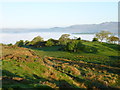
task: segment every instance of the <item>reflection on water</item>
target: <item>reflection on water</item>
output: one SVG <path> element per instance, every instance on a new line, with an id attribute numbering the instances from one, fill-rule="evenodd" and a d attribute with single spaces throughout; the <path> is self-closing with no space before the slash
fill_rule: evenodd
<path id="1" fill-rule="evenodd" d="M 60 32 L 33 32 L 29 33 L 0 33 L 0 43 L 8 44 L 9 43 L 13 43 L 13 45 L 16 41 L 23 40 L 32 40 L 34 37 L 39 36 L 43 37 L 45 39 L 43 40 L 48 40 L 49 38 L 58 39 L 59 39 L 59 38 L 62 34 L 66 34 L 66 33 Z M 94 36 L 94 34 L 73 34 L 67 33 L 68 34 L 72 35 L 70 37 L 70 38 L 79 37 L 81 37 L 81 39 L 88 40 L 90 40 L 91 41 Z"/>

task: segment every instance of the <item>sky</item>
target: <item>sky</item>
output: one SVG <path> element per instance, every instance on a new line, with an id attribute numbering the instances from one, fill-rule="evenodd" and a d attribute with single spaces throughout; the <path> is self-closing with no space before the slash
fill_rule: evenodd
<path id="1" fill-rule="evenodd" d="M 0 28 L 41 28 L 60 27 L 64 27 L 77 24 L 97 24 L 105 22 L 117 22 L 118 20 L 118 2 L 107 2 L 109 1 L 103 2 L 87 2 L 89 1 L 83 2 L 74 2 L 76 1 L 68 2 L 69 1 L 63 2 L 53 2 L 55 1 L 49 2 L 37 2 L 33 1 L 29 2 L 28 1 L 24 2 L 25 1 L 15 2 L 14 0 L 10 2 L 9 2 L 5 0 L 4 2 L 0 2 Z"/>

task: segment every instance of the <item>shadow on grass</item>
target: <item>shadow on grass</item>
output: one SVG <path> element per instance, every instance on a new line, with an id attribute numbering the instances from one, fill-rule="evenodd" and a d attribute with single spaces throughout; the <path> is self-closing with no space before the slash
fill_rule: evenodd
<path id="1" fill-rule="evenodd" d="M 36 47 L 29 47 L 23 46 L 26 48 L 28 48 L 36 50 L 49 51 L 60 51 L 61 46 L 54 46 L 42 47 L 34 48 Z"/>
<path id="2" fill-rule="evenodd" d="M 50 90 L 54 90 L 54 88 L 52 88 L 49 86 L 45 84 L 40 84 L 40 81 L 44 83 L 44 82 L 48 81 L 47 82 L 51 83 L 55 83 L 57 87 L 59 87 L 60 90 L 64 90 L 62 89 L 67 88 L 70 90 L 74 90 L 75 86 L 74 88 L 74 85 L 69 84 L 68 82 L 64 80 L 60 80 L 58 81 L 53 79 L 52 81 L 46 79 L 38 76 L 34 74 L 33 73 L 33 77 L 36 79 L 33 79 L 29 77 L 25 76 L 30 79 L 26 79 L 26 78 L 24 79 L 18 75 L 16 75 L 6 70 L 2 70 L 3 74 L 2 81 L 3 86 L 2 84 L 2 90 L 7 90 L 11 88 L 11 90 L 17 90 L 15 89 L 19 90 L 23 89 L 21 90 L 34 90 L 32 89 L 36 90 L 45 89 Z M 31 86 L 30 84 L 35 84 L 35 86 Z"/>
<path id="3" fill-rule="evenodd" d="M 120 45 L 116 44 L 112 44 L 108 43 L 110 44 L 106 43 L 102 43 L 102 45 L 103 45 L 114 50 L 120 51 Z"/>
<path id="4" fill-rule="evenodd" d="M 10 88 L 12 89 L 10 90 L 14 89 L 12 90 L 17 90 L 15 89 L 19 90 L 23 89 L 21 90 L 34 90 L 32 89 L 36 90 L 40 90 L 40 88 L 47 88 L 49 90 L 49 89 L 52 90 L 52 88 L 50 86 L 46 85 L 40 85 L 38 81 L 37 83 L 37 80 L 33 80 L 33 79 L 29 77 L 29 79 L 23 78 L 18 75 L 16 75 L 6 70 L 2 70 L 3 74 L 2 79 L 2 90 L 8 90 Z M 45 81 L 47 79 L 41 78 L 39 76 L 39 82 L 40 80 L 41 79 Z M 33 85 L 32 87 L 30 84 L 39 84 L 35 86 Z M 36 75 L 32 75 L 36 78 L 38 78 L 38 76 Z"/>
<path id="5" fill-rule="evenodd" d="M 120 56 L 109 56 L 111 59 L 116 60 L 120 60 Z"/>
<path id="6" fill-rule="evenodd" d="M 80 78 L 67 73 L 65 74 L 69 76 L 72 78 L 74 78 L 72 79 L 78 82 L 83 83 L 87 86 L 87 90 L 113 90 L 111 89 L 115 90 L 118 90 L 118 88 L 112 87 L 100 82 L 96 80 L 86 79 L 82 79 Z M 80 88 L 83 90 L 85 88 Z"/>

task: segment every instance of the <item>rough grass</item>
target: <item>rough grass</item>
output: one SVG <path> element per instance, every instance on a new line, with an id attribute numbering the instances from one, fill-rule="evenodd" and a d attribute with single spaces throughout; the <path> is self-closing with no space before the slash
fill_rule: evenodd
<path id="1" fill-rule="evenodd" d="M 88 42 L 84 42 L 84 44 L 94 47 L 98 49 L 98 53 L 87 53 L 83 52 L 79 53 L 72 53 L 63 51 L 59 51 L 60 46 L 47 47 L 36 49 L 30 49 L 17 47 L 9 46 L 3 46 L 3 55 L 1 59 L 2 59 L 2 70 L 3 74 L 2 76 L 3 84 L 3 88 L 13 88 L 11 89 L 18 88 L 50 88 L 48 89 L 55 88 L 60 88 L 58 89 L 65 88 L 70 88 L 91 89 L 95 89 L 93 90 L 106 88 L 107 89 L 120 88 L 120 77 L 119 73 L 120 69 L 119 64 L 120 66 L 119 59 L 120 61 L 118 54 L 119 51 L 117 49 L 118 46 L 116 45 L 101 43 Z"/>
<path id="2" fill-rule="evenodd" d="M 60 58 L 72 59 L 73 60 L 80 61 L 78 60 L 82 61 L 81 60 L 83 61 L 90 62 L 94 63 L 103 64 L 114 66 L 117 67 L 115 66 L 119 67 L 120 65 L 120 57 L 119 55 L 120 51 L 118 51 L 120 46 L 115 44 L 100 43 L 98 42 L 84 42 L 82 43 L 88 46 L 91 46 L 97 49 L 99 51 L 96 53 L 87 53 L 83 52 L 77 53 L 72 53 L 64 51 L 60 51 L 58 50 L 62 47 L 58 46 L 47 47 L 36 49 L 35 48 L 35 53 L 40 56 L 42 57 L 49 56 Z"/>

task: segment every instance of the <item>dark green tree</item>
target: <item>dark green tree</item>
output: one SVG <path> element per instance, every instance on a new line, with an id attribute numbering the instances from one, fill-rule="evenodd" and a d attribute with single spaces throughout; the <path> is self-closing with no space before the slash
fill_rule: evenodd
<path id="1" fill-rule="evenodd" d="M 18 41 L 14 44 L 19 47 L 25 46 L 24 45 L 24 41 L 22 40 Z"/>
<path id="2" fill-rule="evenodd" d="M 49 39 L 46 43 L 45 45 L 48 46 L 53 46 L 54 44 L 53 40 L 54 41 L 53 39 Z"/>
<path id="3" fill-rule="evenodd" d="M 77 39 L 77 40 L 81 40 L 81 37 L 80 37 L 78 38 Z"/>
<path id="4" fill-rule="evenodd" d="M 65 48 L 67 51 L 77 52 L 82 51 L 84 50 L 85 46 L 86 45 L 83 45 L 81 41 L 77 40 L 73 40 L 67 44 Z"/>
<path id="5" fill-rule="evenodd" d="M 24 43 L 25 46 L 26 44 L 26 46 L 30 44 L 30 41 L 26 40 Z"/>
<path id="6" fill-rule="evenodd" d="M 94 39 L 91 41 L 95 42 L 93 41 L 98 41 L 98 38 L 92 38 Z"/>
<path id="7" fill-rule="evenodd" d="M 11 43 L 9 44 L 8 45 L 8 46 L 12 46 L 12 43 Z"/>
<path id="8" fill-rule="evenodd" d="M 36 45 L 36 43 L 44 41 L 42 37 L 38 36 L 34 38 L 30 43 L 32 45 Z"/>
<path id="9" fill-rule="evenodd" d="M 63 34 L 59 39 L 60 46 L 61 45 L 67 45 L 67 44 L 70 40 L 69 36 L 71 35 L 67 34 Z"/>

